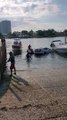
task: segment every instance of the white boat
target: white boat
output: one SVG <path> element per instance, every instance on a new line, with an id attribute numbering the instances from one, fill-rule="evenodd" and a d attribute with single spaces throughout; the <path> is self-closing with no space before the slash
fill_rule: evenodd
<path id="1" fill-rule="evenodd" d="M 58 53 L 63 54 L 67 54 L 67 44 L 61 42 L 63 41 L 60 40 L 55 40 L 54 42 L 53 40 L 50 46 L 52 47 L 52 50 Z"/>

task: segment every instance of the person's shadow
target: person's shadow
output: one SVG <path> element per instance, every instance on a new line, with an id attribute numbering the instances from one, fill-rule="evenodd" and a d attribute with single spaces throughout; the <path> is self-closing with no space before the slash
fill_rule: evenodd
<path id="1" fill-rule="evenodd" d="M 3 78 L 4 79 L 0 80 L 0 99 L 3 95 L 4 97 L 4 95 L 7 91 L 9 89 L 10 81 L 11 83 L 11 78 L 8 73 L 5 72 L 3 76 Z"/>

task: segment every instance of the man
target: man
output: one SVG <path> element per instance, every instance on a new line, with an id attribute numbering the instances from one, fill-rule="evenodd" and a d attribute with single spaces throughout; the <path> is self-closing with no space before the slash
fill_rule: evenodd
<path id="1" fill-rule="evenodd" d="M 12 52 L 9 52 L 10 58 L 9 56 L 8 62 L 11 62 L 10 68 L 11 74 L 10 76 L 12 76 L 13 68 L 14 70 L 14 74 L 16 74 L 15 61 L 15 60 L 14 56 Z"/>
<path id="2" fill-rule="evenodd" d="M 31 47 L 30 43 L 28 46 L 28 50 L 27 51 L 29 54 L 33 54 L 34 53 L 32 48 Z"/>

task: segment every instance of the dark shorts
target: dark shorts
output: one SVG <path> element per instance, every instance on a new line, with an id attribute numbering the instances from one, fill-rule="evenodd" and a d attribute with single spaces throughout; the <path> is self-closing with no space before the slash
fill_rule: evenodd
<path id="1" fill-rule="evenodd" d="M 15 64 L 11 64 L 10 69 L 15 69 Z"/>

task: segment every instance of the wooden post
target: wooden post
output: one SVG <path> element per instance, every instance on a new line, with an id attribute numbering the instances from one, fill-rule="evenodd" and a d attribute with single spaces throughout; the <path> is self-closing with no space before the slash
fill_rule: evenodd
<path id="1" fill-rule="evenodd" d="M 4 72 L 6 67 L 6 44 L 5 39 L 1 39 L 1 43 L 0 54 L 1 58 L 0 59 L 0 81 L 2 81 Z"/>

